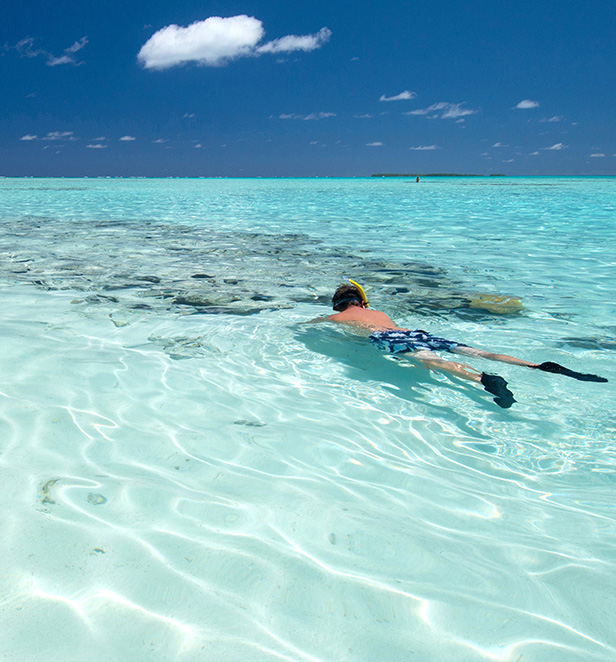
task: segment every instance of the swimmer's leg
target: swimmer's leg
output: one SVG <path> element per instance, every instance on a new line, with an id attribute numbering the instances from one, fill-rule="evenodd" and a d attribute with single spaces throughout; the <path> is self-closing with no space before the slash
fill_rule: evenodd
<path id="1" fill-rule="evenodd" d="M 553 362 L 544 362 L 540 364 L 530 362 L 503 354 L 497 354 L 488 352 L 464 345 L 456 345 L 450 352 L 458 354 L 518 365 L 553 373 L 560 374 L 582 381 L 601 382 L 609 382 L 606 378 L 592 374 L 576 372 Z"/>
<path id="2" fill-rule="evenodd" d="M 424 368 L 439 370 L 453 374 L 464 379 L 480 383 L 482 373 L 468 365 L 442 359 L 429 350 L 420 350 L 412 353 L 412 357 L 418 360 Z"/>
<path id="3" fill-rule="evenodd" d="M 413 357 L 417 359 L 425 368 L 439 370 L 447 372 L 467 380 L 482 384 L 485 390 L 496 396 L 493 401 L 503 408 L 509 408 L 515 401 L 512 393 L 507 387 L 507 382 L 501 377 L 480 372 L 465 364 L 444 360 L 436 356 L 430 350 L 423 350 L 413 353 Z"/>
<path id="4" fill-rule="evenodd" d="M 454 353 L 478 358 L 482 358 L 490 360 L 533 368 L 538 367 L 538 364 L 530 362 L 514 357 L 508 355 L 492 353 L 465 345 L 458 345 L 450 350 Z"/>

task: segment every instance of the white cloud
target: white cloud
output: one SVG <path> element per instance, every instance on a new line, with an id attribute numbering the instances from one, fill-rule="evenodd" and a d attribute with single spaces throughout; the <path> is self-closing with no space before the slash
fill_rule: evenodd
<path id="1" fill-rule="evenodd" d="M 505 163 L 510 163 L 514 161 L 513 157 L 512 159 L 503 160 L 502 162 Z"/>
<path id="2" fill-rule="evenodd" d="M 85 36 L 80 39 L 64 50 L 64 54 L 57 57 L 51 53 L 43 49 L 38 49 L 34 47 L 34 39 L 31 37 L 24 38 L 13 47 L 4 47 L 7 50 L 13 49 L 17 51 L 20 57 L 34 58 L 40 56 L 47 58 L 47 66 L 55 66 L 65 64 L 79 65 L 84 63 L 76 60 L 74 54 L 86 46 L 89 39 Z"/>
<path id="3" fill-rule="evenodd" d="M 374 116 L 371 114 L 367 113 L 365 114 L 355 115 L 352 117 L 360 119 L 366 119 L 371 118 Z"/>
<path id="4" fill-rule="evenodd" d="M 588 156 L 592 157 L 596 157 L 599 158 L 607 156 L 603 153 L 592 153 Z"/>
<path id="5" fill-rule="evenodd" d="M 479 111 L 466 108 L 463 108 L 464 102 L 455 104 L 446 102 L 438 102 L 424 109 L 418 109 L 404 113 L 407 115 L 429 115 L 429 113 L 436 113 L 428 118 L 455 119 L 469 115 L 475 114 Z"/>
<path id="6" fill-rule="evenodd" d="M 101 141 L 105 141 L 106 139 L 106 137 L 105 136 L 101 136 L 93 139 L 94 142 Z"/>
<path id="7" fill-rule="evenodd" d="M 408 148 L 411 150 L 418 151 L 430 151 L 434 150 L 439 149 L 436 145 L 421 145 L 419 146 L 412 147 Z"/>
<path id="8" fill-rule="evenodd" d="M 106 149 L 108 145 L 104 145 L 100 143 L 95 143 L 93 144 L 89 144 L 85 147 L 92 149 Z"/>
<path id="9" fill-rule="evenodd" d="M 47 66 L 55 66 L 65 64 L 76 64 L 75 59 L 71 56 L 66 54 L 61 56 L 48 59 Z"/>
<path id="10" fill-rule="evenodd" d="M 30 141 L 35 140 L 37 139 L 37 135 L 27 134 L 20 138 L 21 141 Z"/>
<path id="11" fill-rule="evenodd" d="M 427 115 L 431 112 L 444 110 L 447 109 L 450 104 L 446 102 L 441 102 L 430 105 L 428 108 L 422 109 L 418 109 L 404 113 L 410 115 Z"/>
<path id="12" fill-rule="evenodd" d="M 61 131 L 49 132 L 41 140 L 72 140 L 70 141 L 78 140 L 71 131 L 60 132 Z"/>
<path id="13" fill-rule="evenodd" d="M 382 142 L 374 141 L 376 142 L 366 143 L 366 146 L 374 147 L 378 147 L 383 146 L 383 144 Z"/>
<path id="14" fill-rule="evenodd" d="M 408 90 L 406 90 L 398 94 L 390 97 L 385 96 L 384 94 L 380 97 L 379 101 L 384 102 L 396 101 L 405 100 L 410 100 L 416 98 L 416 93 Z"/>
<path id="15" fill-rule="evenodd" d="M 318 120 L 332 117 L 336 117 L 336 113 L 326 112 L 320 112 L 316 113 L 311 113 L 303 118 L 305 120 Z"/>
<path id="16" fill-rule="evenodd" d="M 19 41 L 15 46 L 11 47 L 7 47 L 7 50 L 12 49 L 11 48 L 17 51 L 20 57 L 34 58 L 40 55 L 48 55 L 45 51 L 38 49 L 38 50 L 34 48 L 34 39 L 30 36 Z"/>
<path id="17" fill-rule="evenodd" d="M 255 56 L 265 53 L 277 53 L 301 50 L 310 51 L 320 47 L 330 38 L 331 31 L 324 27 L 318 33 L 311 35 L 289 35 L 258 46 L 265 33 L 261 20 L 245 15 L 239 15 L 226 18 L 215 16 L 194 23 L 186 27 L 171 24 L 158 31 L 143 45 L 138 54 L 137 59 L 146 69 L 164 69 L 192 62 L 207 66 L 220 66 L 236 58 Z"/>
<path id="18" fill-rule="evenodd" d="M 119 141 L 135 141 L 136 139 L 134 136 L 126 135 L 119 138 Z"/>
<path id="19" fill-rule="evenodd" d="M 547 122 L 551 123 L 555 122 L 559 122 L 565 119 L 561 116 L 552 116 L 554 117 L 540 119 L 539 122 L 543 122 L 541 123 Z"/>
<path id="20" fill-rule="evenodd" d="M 294 113 L 283 113 L 278 116 L 279 119 L 287 119 L 310 120 L 317 120 L 324 119 L 336 116 L 336 113 L 326 112 L 319 112 L 317 113 L 311 113 L 307 115 L 303 115 Z"/>
<path id="21" fill-rule="evenodd" d="M 538 153 L 540 152 L 536 151 L 529 154 L 530 155 L 535 156 L 540 154 Z"/>
<path id="22" fill-rule="evenodd" d="M 65 49 L 65 53 L 73 53 L 77 52 L 83 48 L 88 42 L 86 35 L 79 40 L 73 43 L 73 45 Z"/>
<path id="23" fill-rule="evenodd" d="M 198 144 L 195 144 L 194 147 L 195 148 L 199 149 L 203 147 L 202 146 L 199 142 Z"/>
<path id="24" fill-rule="evenodd" d="M 137 57 L 146 69 L 164 69 L 194 61 L 204 65 L 217 66 L 235 58 L 250 55 L 264 34 L 262 23 L 258 19 L 244 15 L 225 18 L 214 16 L 202 21 L 195 22 L 187 27 L 183 27 L 173 24 L 167 26 L 158 31 L 143 45 Z"/>
<path id="25" fill-rule="evenodd" d="M 545 150 L 552 151 L 559 151 L 567 148 L 567 146 L 562 143 L 557 143 L 549 147 L 544 148 Z"/>
<path id="26" fill-rule="evenodd" d="M 441 116 L 442 119 L 456 118 L 478 113 L 478 110 L 467 109 L 460 107 L 464 104 L 449 104 Z"/>
<path id="27" fill-rule="evenodd" d="M 518 109 L 530 109 L 539 107 L 539 102 L 528 99 L 526 99 L 521 101 L 513 108 Z"/>
<path id="28" fill-rule="evenodd" d="M 195 117 L 195 113 L 185 113 L 183 116 L 183 118 L 193 118 Z"/>
<path id="29" fill-rule="evenodd" d="M 332 33 L 327 27 L 323 27 L 318 33 L 307 35 L 290 35 L 271 41 L 256 49 L 256 53 L 274 53 L 300 51 L 308 52 L 319 48 L 328 41 Z"/>
<path id="30" fill-rule="evenodd" d="M 497 142 L 493 144 L 493 147 L 507 147 L 507 145 L 501 143 L 501 142 Z"/>
<path id="31" fill-rule="evenodd" d="M 153 143 L 158 144 L 162 144 L 168 142 L 168 140 L 166 139 L 160 138 L 152 141 Z"/>

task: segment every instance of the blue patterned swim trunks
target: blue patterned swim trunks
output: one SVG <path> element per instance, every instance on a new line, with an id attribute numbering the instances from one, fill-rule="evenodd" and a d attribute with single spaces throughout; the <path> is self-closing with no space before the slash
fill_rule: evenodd
<path id="1" fill-rule="evenodd" d="M 446 351 L 450 352 L 462 344 L 438 337 L 433 336 L 422 330 L 388 330 L 375 332 L 370 335 L 370 341 L 382 349 L 390 353 L 401 353 L 418 351 L 423 350 Z"/>

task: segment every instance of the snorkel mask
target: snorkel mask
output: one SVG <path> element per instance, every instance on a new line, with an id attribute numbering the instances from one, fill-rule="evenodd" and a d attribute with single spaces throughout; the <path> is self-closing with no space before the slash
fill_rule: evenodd
<path id="1" fill-rule="evenodd" d="M 356 287 L 360 294 L 362 301 L 362 306 L 365 308 L 369 308 L 367 297 L 364 290 L 361 285 L 360 285 L 355 281 L 349 278 L 350 279 L 348 279 L 351 284 Z"/>

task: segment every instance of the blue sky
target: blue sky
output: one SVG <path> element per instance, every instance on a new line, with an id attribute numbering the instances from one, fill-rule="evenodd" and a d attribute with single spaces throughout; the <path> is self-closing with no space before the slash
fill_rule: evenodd
<path id="1" fill-rule="evenodd" d="M 416 0 L 287 2 L 264 0 L 171 3 L 163 0 L 85 3 L 6 0 L 0 12 L 0 64 L 3 99 L 0 118 L 0 176 L 358 176 L 384 172 L 446 172 L 519 175 L 616 174 L 616 4 L 611 0 L 581 2 Z"/>

